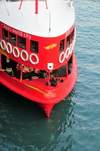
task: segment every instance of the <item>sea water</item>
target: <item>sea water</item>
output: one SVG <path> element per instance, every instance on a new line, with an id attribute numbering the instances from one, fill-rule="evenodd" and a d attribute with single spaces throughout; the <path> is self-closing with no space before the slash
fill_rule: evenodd
<path id="1" fill-rule="evenodd" d="M 78 75 L 76 84 L 73 90 L 68 97 L 54 107 L 49 118 L 46 118 L 44 114 L 41 110 L 35 103 L 28 100 L 20 96 L 9 90 L 5 86 L 0 85 L 0 151 L 100 151 L 100 0 L 86 0 L 82 1 L 78 0 L 74 0 L 74 4 L 76 11 L 76 23 L 77 37 L 76 41 L 75 52 L 77 60 L 78 68 Z"/>

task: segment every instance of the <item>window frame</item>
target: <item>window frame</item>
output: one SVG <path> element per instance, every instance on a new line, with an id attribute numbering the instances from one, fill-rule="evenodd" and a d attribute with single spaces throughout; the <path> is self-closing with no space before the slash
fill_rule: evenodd
<path id="1" fill-rule="evenodd" d="M 7 41 L 9 41 L 9 32 L 3 28 L 2 29 L 2 38 Z M 7 32 L 6 34 L 8 35 L 6 37 L 4 33 L 4 32 Z"/>
<path id="2" fill-rule="evenodd" d="M 64 39 L 60 41 L 60 52 L 64 50 L 65 39 Z"/>
<path id="3" fill-rule="evenodd" d="M 10 41 L 9 39 L 10 43 L 16 46 L 16 40 L 17 42 L 16 34 L 14 34 L 10 32 L 9 35 L 10 33 L 10 39 Z M 15 39 L 12 39 L 11 38 L 12 37 L 13 38 L 13 36 L 11 36 L 12 35 L 14 35 Z"/>
<path id="4" fill-rule="evenodd" d="M 39 45 L 38 41 L 30 40 L 30 51 L 36 53 L 38 53 L 39 49 L 38 51 Z M 33 46 L 32 47 L 32 45 L 33 45 Z"/>
<path id="5" fill-rule="evenodd" d="M 23 48 L 21 49 L 26 49 L 26 38 L 18 36 L 18 47 Z M 21 40 L 23 41 L 20 41 Z M 25 40 L 25 41 L 24 42 L 24 40 Z"/>

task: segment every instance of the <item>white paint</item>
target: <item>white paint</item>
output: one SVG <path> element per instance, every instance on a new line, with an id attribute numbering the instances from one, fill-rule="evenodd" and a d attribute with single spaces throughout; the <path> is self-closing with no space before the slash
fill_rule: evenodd
<path id="1" fill-rule="evenodd" d="M 22 8 L 19 10 L 20 1 L 13 2 L 4 0 L 0 0 L 0 21 L 1 21 L 10 26 L 14 28 L 19 30 L 19 32 L 20 33 L 15 33 L 18 32 L 17 30 L 13 30 L 13 31 L 15 34 L 19 34 L 21 36 L 21 31 L 28 33 L 28 35 L 24 35 L 25 37 L 30 39 L 31 38 L 29 34 L 46 37 L 53 37 L 61 35 L 67 31 L 71 28 L 75 21 L 75 13 L 74 8 L 69 5 L 68 0 L 48 0 L 48 8 L 50 9 L 46 9 L 45 2 L 44 0 L 43 1 L 39 1 L 39 14 L 35 14 L 35 1 L 23 1 Z M 50 25 L 50 34 L 49 31 L 49 27 Z M 50 17 L 49 16 L 49 11 L 50 13 Z M 50 22 L 49 22 L 49 18 L 50 20 Z M 10 27 L 9 30 L 10 32 Z"/>

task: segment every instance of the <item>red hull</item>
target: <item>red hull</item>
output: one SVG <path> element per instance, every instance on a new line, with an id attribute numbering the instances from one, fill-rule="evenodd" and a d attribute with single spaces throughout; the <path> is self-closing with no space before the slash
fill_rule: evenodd
<path id="1" fill-rule="evenodd" d="M 47 117 L 49 117 L 53 106 L 63 100 L 72 90 L 75 84 L 77 76 L 77 68 L 75 55 L 73 50 L 74 50 L 76 36 L 75 21 L 75 13 L 72 1 L 58 1 L 56 4 L 56 1 L 50 1 L 48 4 L 45 0 L 46 5 L 46 9 L 44 9 L 44 2 L 42 1 L 35 0 L 36 4 L 31 1 L 24 2 L 23 8 L 22 5 L 22 0 L 18 10 L 18 2 L 11 1 L 9 4 L 6 0 L 5 3 L 1 0 L 0 3 L 0 9 L 4 15 L 0 17 L 0 82 L 11 90 L 28 99 L 37 103 L 43 110 Z M 36 6 L 34 14 L 30 6 L 34 4 Z M 38 8 L 38 1 L 40 6 Z M 57 11 L 61 9 L 63 11 Z M 41 14 L 40 16 L 39 11 Z"/>
<path id="2" fill-rule="evenodd" d="M 73 53 L 73 66 L 72 73 L 68 76 L 63 78 L 64 82 L 60 83 L 60 85 L 58 81 L 58 86 L 56 87 L 49 86 L 45 85 L 45 80 L 43 79 L 35 79 L 35 81 L 33 82 L 28 80 L 24 80 L 20 82 L 19 80 L 14 77 L 9 76 L 9 75 L 2 71 L 0 71 L 0 82 L 11 90 L 33 101 L 37 102 L 37 103 L 42 109 L 45 113 L 47 117 L 49 117 L 52 109 L 54 105 L 64 99 L 72 90 L 75 84 L 77 76 L 77 67 L 75 55 Z"/>

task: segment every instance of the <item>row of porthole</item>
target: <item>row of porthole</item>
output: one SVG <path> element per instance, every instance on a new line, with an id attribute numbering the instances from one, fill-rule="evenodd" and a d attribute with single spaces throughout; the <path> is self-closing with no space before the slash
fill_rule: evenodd
<path id="1" fill-rule="evenodd" d="M 5 51 L 6 50 L 8 54 L 14 54 L 12 55 L 16 58 L 22 57 L 20 58 L 24 61 L 28 61 L 28 60 L 33 64 L 35 65 L 39 63 L 39 59 L 37 55 L 33 53 L 30 54 L 30 56 L 27 52 L 27 51 L 24 50 L 20 51 L 19 50 L 17 47 L 11 47 L 13 46 L 9 43 L 7 43 L 3 40 L 1 40 L 0 43 L 0 45 L 3 51 L 4 50 Z M 32 59 L 32 57 L 34 57 L 36 61 L 34 62 Z M 23 57 L 24 54 L 25 57 Z"/>

